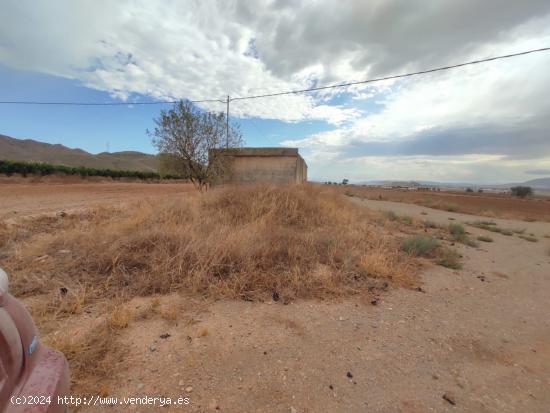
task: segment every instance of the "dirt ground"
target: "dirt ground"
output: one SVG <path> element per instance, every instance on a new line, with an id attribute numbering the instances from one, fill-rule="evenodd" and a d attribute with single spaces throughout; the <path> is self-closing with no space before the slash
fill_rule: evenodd
<path id="1" fill-rule="evenodd" d="M 258 303 L 229 301 L 202 303 L 178 296 L 163 298 L 181 301 L 196 312 L 191 322 L 175 325 L 164 320 L 154 319 L 134 323 L 121 333 L 129 357 L 115 379 L 117 385 L 109 391 L 114 395 L 190 397 L 190 405 L 182 407 L 164 407 L 161 411 L 288 412 L 519 412 L 548 412 L 550 376 L 550 257 L 547 250 L 550 243 L 544 236 L 550 233 L 550 224 L 495 220 L 504 228 L 524 227 L 541 240 L 536 243 L 468 227 L 472 235 L 490 234 L 494 241 L 475 248 L 455 245 L 464 256 L 464 268 L 460 271 L 431 266 L 424 274 L 422 291 L 399 289 L 385 295 L 377 306 L 358 298 L 329 302 L 301 300 L 284 305 L 279 302 Z M 476 220 L 475 216 L 449 213 L 401 203 L 355 200 L 370 208 L 388 210 L 443 224 Z M 151 407 L 94 407 L 83 409 L 90 412 L 129 411 L 159 411 Z"/>
<path id="2" fill-rule="evenodd" d="M 82 180 L 66 183 L 53 182 L 49 183 L 32 183 L 28 180 L 19 180 L 18 182 L 8 181 L 0 182 L 0 219 L 12 220 L 22 217 L 62 212 L 72 212 L 100 204 L 119 205 L 148 198 L 153 198 L 161 200 L 179 196 L 183 193 L 193 190 L 192 184 L 183 183 L 156 183 L 134 182 L 92 182 L 83 182 Z"/>
<path id="3" fill-rule="evenodd" d="M 113 397 L 134 396 L 190 397 L 190 404 L 183 406 L 87 406 L 80 410 L 86 412 L 371 412 L 548 412 L 550 404 L 550 258 L 550 223 L 494 219 L 501 228 L 524 229 L 538 238 L 535 242 L 465 226 L 472 236 L 489 235 L 495 240 L 475 248 L 457 244 L 453 246 L 463 255 L 463 269 L 455 270 L 427 265 L 420 290 L 396 289 L 385 293 L 375 305 L 361 297 L 329 301 L 297 300 L 286 305 L 281 302 L 212 301 L 178 294 L 160 297 L 160 304 L 179 309 L 184 315 L 175 322 L 161 317 L 140 318 L 118 332 L 125 356 L 112 370 L 116 372 L 105 386 L 104 394 Z M 178 196 L 191 188 L 181 184 L 98 183 L 67 185 L 0 185 L 0 216 L 25 216 L 83 208 L 99 203 L 122 203 L 150 196 L 160 198 Z M 410 204 L 352 198 L 367 208 L 385 210 L 444 225 L 450 222 L 471 222 L 482 217 L 443 211 Z M 85 330 L 93 322 L 93 314 L 84 313 L 75 323 Z M 148 308 L 154 298 L 140 298 L 130 303 L 133 309 Z"/>
<path id="4" fill-rule="evenodd" d="M 342 190 L 349 193 L 353 193 L 360 197 L 370 199 L 410 203 L 444 210 L 448 210 L 492 217 L 527 220 L 534 220 L 550 222 L 550 196 L 543 195 L 521 199 L 505 194 L 487 193 L 475 193 L 443 191 L 431 191 L 400 189 L 390 189 L 354 186 L 350 186 Z"/>

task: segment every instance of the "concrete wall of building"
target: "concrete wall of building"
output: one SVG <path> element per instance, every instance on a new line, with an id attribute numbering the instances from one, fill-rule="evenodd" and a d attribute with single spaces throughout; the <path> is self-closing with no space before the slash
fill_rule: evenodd
<path id="1" fill-rule="evenodd" d="M 297 183 L 301 183 L 307 181 L 307 166 L 305 162 L 299 155 L 297 149 L 293 148 L 237 148 L 235 149 L 219 150 L 214 154 L 224 160 L 223 161 L 225 172 L 215 180 L 214 184 L 232 183 L 233 184 L 241 184 L 261 182 L 267 182 L 280 184 Z"/>

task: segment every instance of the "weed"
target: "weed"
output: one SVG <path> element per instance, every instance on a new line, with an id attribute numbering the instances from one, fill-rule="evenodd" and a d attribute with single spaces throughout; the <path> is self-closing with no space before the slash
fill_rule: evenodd
<path id="1" fill-rule="evenodd" d="M 458 269 L 462 268 L 462 264 L 460 262 L 461 255 L 454 250 L 448 249 L 443 249 L 440 254 L 439 258 L 437 259 L 436 263 L 447 268 Z"/>
<path id="2" fill-rule="evenodd" d="M 457 205 L 453 203 L 450 203 L 446 205 L 445 210 L 449 212 L 454 212 L 458 211 L 458 205 Z"/>
<path id="3" fill-rule="evenodd" d="M 427 228 L 432 228 L 432 229 L 440 227 L 439 226 L 439 225 L 432 221 L 430 221 L 426 220 L 425 222 L 424 220 L 424 227 Z"/>
<path id="4" fill-rule="evenodd" d="M 402 222 L 408 225 L 412 225 L 413 224 L 413 220 L 412 217 L 408 216 L 403 216 L 400 218 L 401 222 Z"/>
<path id="5" fill-rule="evenodd" d="M 85 378 L 105 378 L 110 372 L 120 357 L 121 351 L 114 338 L 114 334 L 106 321 L 107 320 L 99 320 L 90 328 L 83 329 L 71 334 L 67 334 L 63 331 L 56 334 L 51 334 L 43 338 L 45 343 L 54 348 L 64 353 L 71 367 L 71 376 L 74 382 Z"/>
<path id="6" fill-rule="evenodd" d="M 399 220 L 399 218 L 397 214 L 393 211 L 389 210 L 391 211 L 386 211 L 384 212 L 384 216 L 390 221 L 395 221 Z"/>
<path id="7" fill-rule="evenodd" d="M 477 240 L 484 242 L 493 242 L 493 239 L 491 237 L 483 235 L 481 235 L 477 237 Z"/>
<path id="8" fill-rule="evenodd" d="M 350 202 L 333 189 L 310 186 L 278 186 L 260 185 L 234 188 L 219 188 L 202 195 L 195 194 L 169 203 L 141 202 L 131 208 L 107 211 L 93 210 L 83 215 L 64 218 L 55 230 L 28 239 L 26 248 L 5 261 L 12 278 L 12 291 L 19 296 L 40 293 L 53 295 L 51 308 L 65 306 L 67 313 L 79 312 L 87 302 L 100 298 L 117 298 L 123 291 L 125 300 L 137 296 L 154 296 L 180 290 L 200 293 L 204 296 L 255 299 L 259 299 L 275 290 L 292 297 L 323 297 L 357 292 L 362 285 L 367 289 L 367 282 L 361 275 L 360 264 L 364 257 L 380 252 L 390 256 L 392 280 L 398 285 L 408 285 L 412 276 L 407 259 L 399 258 L 399 246 L 383 227 L 376 224 L 373 213 L 361 206 Z M 54 290 L 58 284 L 65 285 L 70 293 L 61 298 Z M 328 276 L 313 278 L 320 266 L 326 266 Z M 70 260 L 56 252 L 69 248 L 72 252 Z M 37 263 L 34 258 L 46 255 L 50 258 Z"/>
<path id="9" fill-rule="evenodd" d="M 512 231 L 507 229 L 503 229 L 497 226 L 495 226 L 496 224 L 492 222 L 490 223 L 486 221 L 475 221 L 467 224 L 481 229 L 483 229 L 492 232 L 499 233 L 506 236 L 510 236 L 514 235 Z"/>
<path id="10" fill-rule="evenodd" d="M 401 245 L 401 249 L 410 255 L 417 256 L 428 256 L 432 254 L 435 249 L 439 247 L 439 242 L 434 238 L 430 236 L 422 235 L 415 235 L 403 240 Z"/>
<path id="11" fill-rule="evenodd" d="M 449 232 L 451 236 L 454 241 L 462 243 L 471 247 L 478 247 L 478 243 L 470 238 L 466 233 L 466 231 L 462 225 L 457 223 L 451 223 L 448 227 Z"/>

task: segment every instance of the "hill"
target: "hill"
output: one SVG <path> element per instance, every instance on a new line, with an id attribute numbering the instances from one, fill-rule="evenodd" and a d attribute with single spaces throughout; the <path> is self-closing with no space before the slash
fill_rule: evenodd
<path id="1" fill-rule="evenodd" d="M 20 161 L 43 162 L 76 167 L 81 166 L 92 168 L 124 170 L 150 172 L 156 172 L 158 168 L 157 156 L 133 151 L 113 152 L 115 153 L 103 152 L 95 155 L 79 149 L 72 149 L 60 144 L 50 144 L 30 139 L 18 139 L 0 134 L 0 160 L 15 160 Z"/>

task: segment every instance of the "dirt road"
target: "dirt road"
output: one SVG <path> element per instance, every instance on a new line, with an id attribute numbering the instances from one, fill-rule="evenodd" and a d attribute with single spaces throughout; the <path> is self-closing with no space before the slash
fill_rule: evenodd
<path id="1" fill-rule="evenodd" d="M 119 205 L 129 202 L 152 197 L 159 199 L 178 196 L 185 192 L 192 190 L 192 185 L 181 183 L 110 182 L 87 182 L 83 183 L 61 183 L 49 184 L 39 183 L 35 184 L 29 183 L 0 183 L 0 219 L 14 219 L 22 217 L 53 213 L 63 211 L 67 212 L 87 208 L 91 206 L 100 204 Z"/>
<path id="2" fill-rule="evenodd" d="M 431 266 L 423 275 L 423 291 L 395 290 L 385 295 L 377 306 L 358 298 L 335 302 L 299 301 L 284 305 L 279 302 L 260 303 L 225 301 L 212 303 L 189 324 L 176 325 L 157 319 L 138 321 L 122 332 L 129 356 L 126 366 L 115 378 L 117 385 L 110 392 L 114 395 L 159 395 L 190 398 L 191 404 L 185 407 L 164 407 L 162 411 L 285 412 L 495 412 L 549 412 L 550 399 L 550 257 L 547 251 L 550 241 L 542 236 L 550 233 L 550 224 L 497 220 L 503 228 L 526 227 L 540 239 L 535 244 L 519 238 L 490 233 L 494 241 L 475 248 L 456 245 L 465 258 L 462 271 Z M 475 220 L 479 217 L 444 212 L 400 203 L 359 201 L 370 208 L 385 209 L 442 223 Z M 158 407 L 126 406 L 121 411 L 158 411 Z M 118 411 L 116 407 L 95 407 L 84 411 Z M 468 227 L 475 236 L 487 232 Z M 175 300 L 189 303 L 188 298 L 175 296 Z M 159 335 L 168 333 L 170 337 L 163 339 Z"/>

